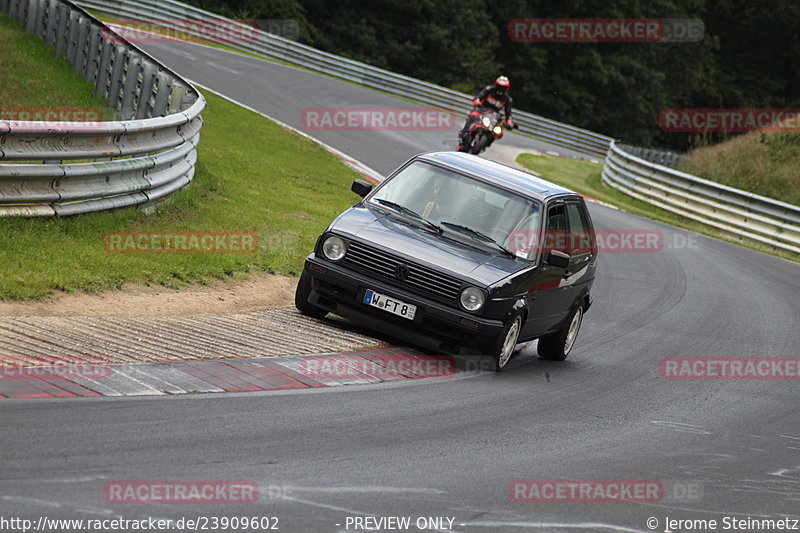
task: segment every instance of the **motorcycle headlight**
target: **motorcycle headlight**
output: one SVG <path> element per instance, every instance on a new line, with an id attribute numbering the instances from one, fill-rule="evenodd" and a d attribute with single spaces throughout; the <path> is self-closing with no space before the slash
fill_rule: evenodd
<path id="1" fill-rule="evenodd" d="M 343 258 L 346 252 L 346 244 L 344 240 L 336 236 L 330 236 L 323 242 L 322 251 L 326 258 L 332 261 L 337 261 Z"/>
<path id="2" fill-rule="evenodd" d="M 484 305 L 486 297 L 484 291 L 476 287 L 466 287 L 461 293 L 460 298 L 461 305 L 468 311 L 477 311 Z"/>
<path id="3" fill-rule="evenodd" d="M 502 133 L 502 127 L 498 126 L 495 126 L 493 129 L 494 134 L 499 135 Z"/>
<path id="4" fill-rule="evenodd" d="M 492 127 L 491 126 L 491 120 L 488 118 L 490 117 L 483 117 L 482 120 L 483 125 L 488 128 Z"/>

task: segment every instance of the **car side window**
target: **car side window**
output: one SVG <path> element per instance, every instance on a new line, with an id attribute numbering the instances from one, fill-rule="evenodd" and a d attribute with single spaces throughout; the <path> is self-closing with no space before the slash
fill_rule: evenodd
<path id="1" fill-rule="evenodd" d="M 544 252 L 546 255 L 551 250 L 556 250 L 569 254 L 569 248 L 567 240 L 567 225 L 565 213 L 565 208 L 563 204 L 557 204 L 548 208 L 548 213 L 546 225 L 545 245 Z"/>
<path id="2" fill-rule="evenodd" d="M 590 253 L 592 248 L 591 235 L 587 216 L 584 209 L 578 203 L 567 203 L 566 209 L 569 226 L 569 237 L 570 255 Z"/>

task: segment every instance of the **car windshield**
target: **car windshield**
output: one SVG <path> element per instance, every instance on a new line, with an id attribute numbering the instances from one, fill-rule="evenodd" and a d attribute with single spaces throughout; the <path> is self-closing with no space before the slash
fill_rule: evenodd
<path id="1" fill-rule="evenodd" d="M 531 260 L 533 247 L 529 246 L 528 239 L 538 234 L 540 219 L 540 204 L 480 181 L 423 162 L 414 162 L 381 186 L 369 200 L 371 204 L 395 209 L 398 213 L 404 212 L 398 206 L 414 212 L 430 222 L 479 241 L 489 237 L 501 246 L 507 248 L 518 257 Z M 468 231 L 464 228 L 474 230 L 483 236 Z"/>

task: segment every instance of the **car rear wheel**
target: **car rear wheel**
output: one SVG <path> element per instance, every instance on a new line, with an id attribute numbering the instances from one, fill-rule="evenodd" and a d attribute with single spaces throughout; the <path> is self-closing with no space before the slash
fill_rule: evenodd
<path id="1" fill-rule="evenodd" d="M 582 322 L 583 312 L 583 304 L 580 304 L 567 319 L 561 329 L 557 332 L 539 339 L 537 351 L 543 359 L 562 361 L 566 359 L 570 352 L 577 337 Z"/>
<path id="2" fill-rule="evenodd" d="M 322 318 L 328 314 L 328 311 L 315 306 L 309 302 L 309 296 L 311 292 L 311 282 L 310 277 L 305 270 L 302 273 L 297 286 L 295 294 L 295 306 L 304 315 L 316 318 Z"/>
<path id="3" fill-rule="evenodd" d="M 504 329 L 502 333 L 495 342 L 491 354 L 494 360 L 495 366 L 495 371 L 500 372 L 504 370 L 507 366 L 509 361 L 514 353 L 522 326 L 523 322 L 523 316 L 520 311 L 513 316 Z"/>

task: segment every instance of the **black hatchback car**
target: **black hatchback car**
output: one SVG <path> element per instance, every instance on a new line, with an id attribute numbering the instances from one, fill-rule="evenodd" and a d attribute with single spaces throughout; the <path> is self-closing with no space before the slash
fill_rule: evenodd
<path id="1" fill-rule="evenodd" d="M 515 169 L 468 154 L 456 152 L 436 152 L 415 156 L 376 187 L 357 179 L 351 188 L 364 199 L 337 217 L 318 240 L 314 252 L 308 256 L 296 291 L 295 306 L 306 315 L 323 318 L 329 312 L 438 353 L 492 355 L 497 370 L 504 369 L 518 344 L 538 338 L 538 353 L 542 358 L 564 360 L 574 344 L 584 313 L 593 303 L 590 291 L 595 277 L 597 254 L 593 225 L 582 197 L 574 192 Z"/>

